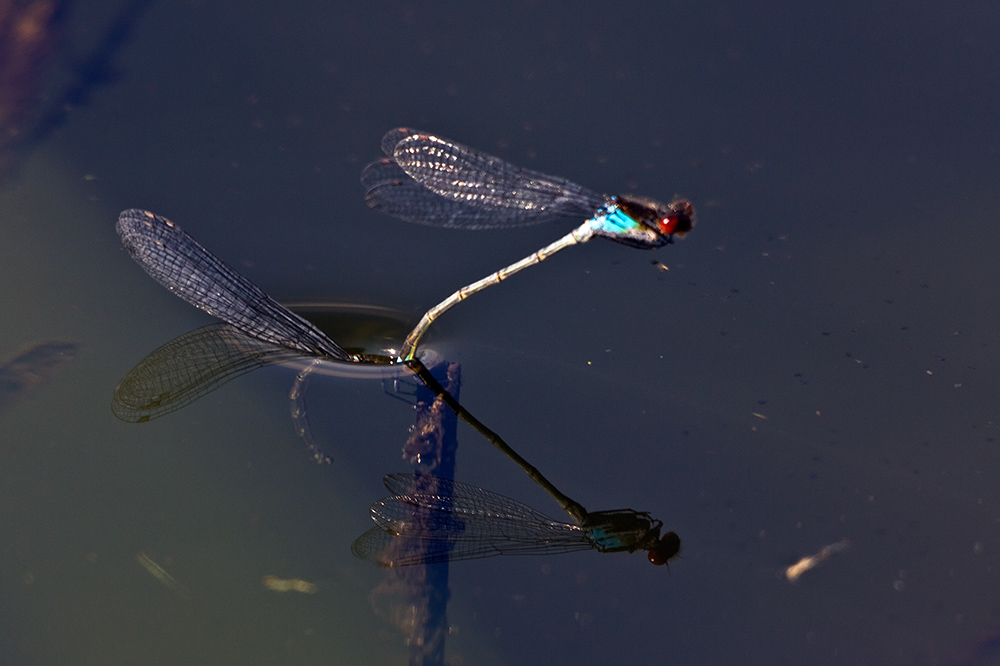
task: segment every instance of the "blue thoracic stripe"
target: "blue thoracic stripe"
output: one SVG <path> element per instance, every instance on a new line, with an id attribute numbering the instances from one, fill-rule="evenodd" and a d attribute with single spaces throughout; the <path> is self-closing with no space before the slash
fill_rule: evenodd
<path id="1" fill-rule="evenodd" d="M 589 531 L 588 536 L 595 545 L 600 549 L 619 549 L 631 545 L 624 542 L 619 534 L 611 533 L 604 529 L 594 529 Z"/>
<path id="2" fill-rule="evenodd" d="M 600 229 L 610 233 L 616 234 L 625 233 L 630 229 L 640 228 L 641 224 L 613 204 L 604 207 L 600 213 L 594 217 L 592 226 L 595 230 Z"/>

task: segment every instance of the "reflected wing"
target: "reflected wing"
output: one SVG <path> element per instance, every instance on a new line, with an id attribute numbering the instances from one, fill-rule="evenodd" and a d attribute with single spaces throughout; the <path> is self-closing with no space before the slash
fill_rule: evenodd
<path id="1" fill-rule="evenodd" d="M 384 566 L 395 566 L 490 557 L 503 554 L 539 554 L 567 552 L 594 548 L 585 530 L 578 526 L 557 521 L 515 500 L 478 487 L 434 477 L 394 473 L 385 478 L 386 486 L 396 495 L 375 503 L 371 508 L 372 518 L 378 527 L 359 538 L 351 549 L 357 556 Z"/>
<path id="2" fill-rule="evenodd" d="M 200 328 L 174 339 L 148 355 L 127 374 L 116 388 L 112 402 L 112 411 L 119 419 L 129 422 L 145 422 L 183 408 L 238 376 L 267 365 L 302 357 L 302 353 L 288 348 L 259 340 L 229 324 L 217 323 Z"/>
<path id="3" fill-rule="evenodd" d="M 463 514 L 481 513 L 522 522 L 563 525 L 567 524 L 556 520 L 525 504 L 503 495 L 472 485 L 428 475 L 393 473 L 384 477 L 383 482 L 387 489 L 397 498 L 413 505 L 436 511 L 447 511 Z"/>
<path id="4" fill-rule="evenodd" d="M 495 551 L 476 556 L 459 557 L 450 542 L 420 540 L 395 537 L 375 526 L 353 542 L 352 553 L 359 558 L 384 567 L 412 566 L 445 562 L 453 560 L 482 558 L 501 554 Z"/>

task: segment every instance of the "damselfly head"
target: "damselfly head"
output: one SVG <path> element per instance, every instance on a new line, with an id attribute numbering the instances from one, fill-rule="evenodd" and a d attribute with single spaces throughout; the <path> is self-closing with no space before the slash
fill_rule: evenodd
<path id="1" fill-rule="evenodd" d="M 653 564 L 659 566 L 667 564 L 669 560 L 678 555 L 680 548 L 680 540 L 677 534 L 671 531 L 662 536 L 648 551 L 647 558 Z"/>
<path id="2" fill-rule="evenodd" d="M 666 235 L 670 235 L 675 234 L 682 237 L 694 227 L 694 213 L 692 204 L 686 199 L 679 198 L 672 201 L 667 207 L 667 210 L 657 221 L 660 232 Z"/>
<path id="3" fill-rule="evenodd" d="M 634 195 L 621 195 L 615 198 L 615 203 L 630 217 L 640 223 L 657 237 L 657 241 L 649 245 L 659 246 L 670 242 L 672 235 L 683 236 L 694 227 L 694 213 L 692 204 L 688 200 L 681 198 L 674 199 L 671 203 L 666 205 L 651 199 Z"/>

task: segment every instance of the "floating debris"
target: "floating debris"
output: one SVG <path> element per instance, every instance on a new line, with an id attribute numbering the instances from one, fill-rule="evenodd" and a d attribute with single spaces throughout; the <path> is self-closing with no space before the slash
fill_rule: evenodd
<path id="1" fill-rule="evenodd" d="M 78 343 L 59 341 L 46 341 L 32 346 L 9 360 L 0 367 L 0 411 L 2 411 L 56 375 L 61 369 L 63 365 L 74 358 L 79 348 Z"/>
<path id="2" fill-rule="evenodd" d="M 152 575 L 169 589 L 180 596 L 186 598 L 191 595 L 189 590 L 168 573 L 157 563 L 153 560 L 144 552 L 139 552 L 136 557 L 137 561 Z"/>
<path id="3" fill-rule="evenodd" d="M 844 539 L 840 541 L 826 546 L 814 555 L 805 557 L 795 564 L 787 568 L 785 574 L 787 578 L 790 582 L 794 582 L 804 573 L 830 557 L 834 553 L 846 550 L 849 546 L 849 539 Z"/>
<path id="4" fill-rule="evenodd" d="M 262 583 L 264 587 L 270 590 L 281 593 L 293 591 L 305 594 L 314 594 L 319 590 L 317 585 L 301 579 L 285 579 L 279 578 L 273 575 L 265 575 L 262 579 Z"/>

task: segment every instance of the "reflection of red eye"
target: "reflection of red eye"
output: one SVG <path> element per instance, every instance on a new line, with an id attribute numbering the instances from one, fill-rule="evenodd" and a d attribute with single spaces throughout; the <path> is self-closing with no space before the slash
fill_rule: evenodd
<path id="1" fill-rule="evenodd" d="M 666 564 L 669 558 L 664 558 L 661 554 L 654 550 L 650 550 L 647 554 L 647 559 L 653 564 L 657 566 L 661 566 Z"/>
<path id="2" fill-rule="evenodd" d="M 680 549 L 680 538 L 673 532 L 668 532 L 648 551 L 647 556 L 648 560 L 653 564 L 659 566 L 665 565 L 668 561 L 679 553 Z"/>

